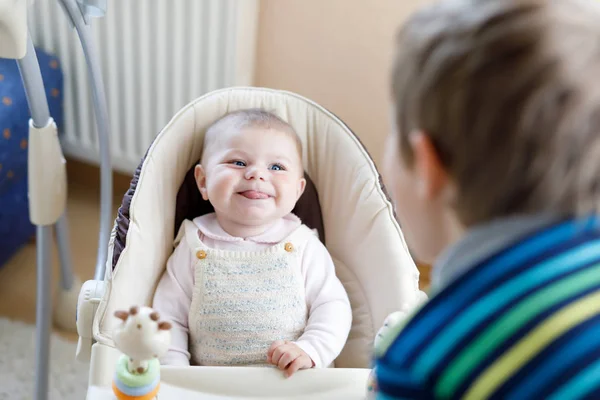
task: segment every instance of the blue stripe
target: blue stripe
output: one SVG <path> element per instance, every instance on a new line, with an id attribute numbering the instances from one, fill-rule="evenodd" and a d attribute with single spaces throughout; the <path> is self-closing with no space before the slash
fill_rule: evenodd
<path id="1" fill-rule="evenodd" d="M 589 293 L 600 289 L 600 284 L 598 284 L 572 295 L 524 322 L 507 337 L 500 342 L 496 339 L 489 345 L 495 347 L 487 356 L 487 357 L 479 362 L 477 369 L 471 371 L 464 380 L 463 384 L 458 386 L 457 392 L 465 392 L 468 388 L 468 382 L 476 378 L 482 369 L 489 367 L 498 357 L 510 347 L 516 344 L 518 340 L 553 313 L 575 299 L 581 298 Z M 495 322 L 499 314 L 501 315 L 519 306 L 519 303 L 526 297 L 538 291 L 549 293 L 552 284 L 566 278 L 564 274 L 550 281 L 544 288 L 540 290 L 539 286 L 528 292 L 524 292 L 515 300 L 509 303 L 495 314 L 485 320 L 463 337 L 460 342 L 453 343 L 453 347 L 447 354 L 445 358 L 429 372 L 428 376 L 440 376 L 452 360 L 459 356 L 461 352 L 487 330 L 489 326 Z M 600 263 L 591 263 L 590 267 L 596 266 L 600 269 Z M 552 294 L 547 294 L 544 296 L 552 296 Z M 577 273 L 571 275 L 578 275 L 581 271 Z M 588 270 L 587 266 L 584 270 Z M 420 355 L 418 353 L 415 358 Z"/>
<path id="2" fill-rule="evenodd" d="M 439 327 L 461 310 L 468 303 L 480 294 L 476 291 L 472 291 L 471 287 L 482 287 L 496 280 L 500 276 L 520 267 L 528 260 L 560 243 L 574 231 L 574 225 L 581 226 L 570 221 L 559 225 L 532 238 L 519 246 L 512 248 L 499 256 L 482 268 L 473 270 L 471 274 L 456 282 L 425 305 L 420 314 L 407 325 L 400 334 L 401 340 L 394 341 L 383 357 L 393 363 L 401 362 L 411 354 L 419 350 L 420 346 L 430 340 L 432 335 L 436 334 Z M 465 286 L 469 289 L 465 291 Z"/>
<path id="3" fill-rule="evenodd" d="M 381 392 L 377 392 L 375 398 L 375 400 L 402 400 L 406 399 L 402 397 L 397 397 L 389 395 L 386 394 Z"/>
<path id="4" fill-rule="evenodd" d="M 600 389 L 600 360 L 598 360 L 573 378 L 550 396 L 547 400 L 554 400 L 575 399 L 582 398 L 594 391 Z"/>
<path id="5" fill-rule="evenodd" d="M 421 383 L 420 380 L 415 379 L 411 371 L 407 370 L 401 370 L 399 371 L 391 368 L 386 365 L 378 364 L 376 367 L 375 372 L 378 385 L 383 384 L 398 385 L 414 387 L 418 387 Z"/>
<path id="6" fill-rule="evenodd" d="M 600 347 L 600 332 L 598 328 L 599 321 L 597 317 L 593 322 L 594 326 L 588 328 L 572 338 L 567 338 L 565 345 L 558 349 L 551 355 L 542 360 L 540 366 L 536 368 L 512 390 L 508 394 L 505 398 L 516 399 L 524 399 L 535 398 L 537 393 L 544 389 L 544 387 L 554 380 L 563 372 L 572 368 L 572 364 L 576 363 L 578 359 L 587 355 L 592 351 Z"/>
<path id="7" fill-rule="evenodd" d="M 544 320 L 569 304 L 599 290 L 600 286 L 596 285 L 592 288 L 589 288 L 582 292 L 578 292 L 575 296 L 556 304 L 537 316 L 532 320 L 530 320 L 494 350 L 478 366 L 476 370 L 472 370 L 458 387 L 455 394 L 463 394 L 468 390 L 470 383 L 477 379 L 481 372 L 487 368 L 500 358 L 508 349 L 529 333 Z M 495 396 L 500 399 L 505 399 L 504 392 L 508 391 L 519 382 L 523 378 L 523 374 L 527 375 L 538 369 L 540 365 L 545 365 L 545 357 L 563 344 L 571 340 L 560 340 L 574 338 L 577 333 L 585 331 L 585 329 L 580 329 L 579 325 L 569 331 L 571 333 L 566 339 L 564 334 L 550 343 L 529 362 L 514 372 L 495 393 Z M 536 398 L 545 398 L 540 393 L 536 393 Z M 560 385 L 557 382 L 555 386 Z M 552 389 L 547 391 L 551 393 Z M 545 389 L 549 389 L 546 385 Z"/>
<path id="8" fill-rule="evenodd" d="M 381 363 L 376 366 L 375 372 L 377 392 L 389 396 L 395 399 L 407 398 L 412 399 L 425 399 L 431 397 L 427 387 L 420 379 L 415 378 L 411 371 L 407 370 L 391 368 Z"/>
<path id="9" fill-rule="evenodd" d="M 441 361 L 457 342 L 475 326 L 503 307 L 511 302 L 520 295 L 562 274 L 578 268 L 582 268 L 600 257 L 600 241 L 595 241 L 584 245 L 539 264 L 535 267 L 524 272 L 496 289 L 474 303 L 452 321 L 446 328 L 439 332 L 427 348 L 418 357 L 414 366 L 417 375 L 424 376 Z"/>

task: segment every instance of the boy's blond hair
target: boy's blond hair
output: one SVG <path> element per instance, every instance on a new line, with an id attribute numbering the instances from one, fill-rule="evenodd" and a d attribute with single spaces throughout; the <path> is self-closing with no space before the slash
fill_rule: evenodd
<path id="1" fill-rule="evenodd" d="M 596 212 L 600 210 L 600 67 L 600 12 L 593 0 L 451 0 L 439 2 L 413 15 L 399 33 L 393 75 L 393 98 L 403 158 L 410 164 L 412 159 L 408 138 L 412 131 L 421 130 L 429 136 L 458 190 L 455 207 L 461 221 L 468 226 L 511 214 L 543 212 L 547 211 L 568 214 Z"/>

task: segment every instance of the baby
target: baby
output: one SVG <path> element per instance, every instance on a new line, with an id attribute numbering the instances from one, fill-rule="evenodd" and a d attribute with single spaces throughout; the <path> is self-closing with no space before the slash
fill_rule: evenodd
<path id="1" fill-rule="evenodd" d="M 215 122 L 206 132 L 202 159 L 195 169 L 195 178 L 202 197 L 211 203 L 216 212 L 184 221 L 175 242 L 176 246 L 155 293 L 153 307 L 172 323 L 172 346 L 161 362 L 168 365 L 241 366 L 273 365 L 284 371 L 288 377 L 300 369 L 328 367 L 340 353 L 345 344 L 351 327 L 352 315 L 348 296 L 336 275 L 332 258 L 314 232 L 305 225 L 291 212 L 305 188 L 301 142 L 291 126 L 273 114 L 259 109 L 232 112 Z"/>

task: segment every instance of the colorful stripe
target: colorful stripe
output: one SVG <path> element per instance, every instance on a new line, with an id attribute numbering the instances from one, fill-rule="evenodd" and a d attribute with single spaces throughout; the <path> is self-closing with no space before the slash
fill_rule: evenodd
<path id="1" fill-rule="evenodd" d="M 382 358 L 391 363 L 397 363 L 415 356 L 421 352 L 423 346 L 426 346 L 437 333 L 441 327 L 447 323 L 467 305 L 476 300 L 481 293 L 485 293 L 486 288 L 504 276 L 512 274 L 514 269 L 521 269 L 523 265 L 564 241 L 565 236 L 570 236 L 575 229 L 581 229 L 579 225 L 571 222 L 558 225 L 531 238 L 520 245 L 496 256 L 491 261 L 472 271 L 467 275 L 456 281 L 443 291 L 431 299 L 424 307 L 418 318 L 414 319 L 400 334 L 401 338 L 392 344 Z"/>
<path id="2" fill-rule="evenodd" d="M 600 360 L 598 360 L 571 380 L 547 399 L 550 400 L 579 399 L 594 393 L 599 394 L 600 390 Z M 593 397 L 598 399 L 598 396 Z"/>
<path id="3" fill-rule="evenodd" d="M 539 397 L 556 399 L 581 397 L 600 394 L 600 228 L 597 217 L 581 221 L 570 221 L 538 232 L 471 269 L 427 303 L 404 327 L 387 350 L 376 362 L 378 398 L 385 399 L 448 398 L 481 399 L 492 398 L 522 399 Z"/>
<path id="4" fill-rule="evenodd" d="M 533 293 L 518 304 L 478 335 L 476 340 L 472 341 L 446 369 L 445 375 L 440 378 L 439 387 L 439 393 L 446 395 L 455 391 L 468 375 L 472 373 L 489 355 L 493 351 L 514 335 L 519 329 L 539 315 L 545 313 L 557 305 L 591 288 L 597 287 L 600 283 L 600 263 L 593 267 L 589 268 L 558 281 L 547 287 Z"/>
<path id="5" fill-rule="evenodd" d="M 465 396 L 465 400 L 487 398 L 498 387 L 515 372 L 558 337 L 573 327 L 589 318 L 600 314 L 600 291 L 597 291 L 559 311 L 529 334 L 522 339 L 482 374 Z"/>
<path id="6" fill-rule="evenodd" d="M 507 394 L 505 398 L 510 399 L 530 399 L 540 395 L 549 382 L 555 381 L 562 374 L 568 371 L 578 360 L 595 352 L 599 354 L 600 344 L 600 318 L 597 317 L 589 321 L 586 325 L 582 325 L 583 330 L 573 337 L 566 340 L 564 344 L 552 354 L 541 360 L 541 365 L 537 366 L 533 373 L 528 374 L 520 383 Z"/>
<path id="7" fill-rule="evenodd" d="M 439 331 L 426 350 L 421 353 L 415 362 L 414 367 L 417 374 L 426 374 L 441 361 L 454 346 L 460 340 L 481 323 L 495 314 L 498 310 L 512 302 L 520 296 L 545 283 L 577 268 L 581 268 L 590 262 L 596 261 L 600 256 L 600 242 L 593 242 L 541 263 L 534 267 L 506 282 L 476 302 L 469 306 L 444 329 Z"/>

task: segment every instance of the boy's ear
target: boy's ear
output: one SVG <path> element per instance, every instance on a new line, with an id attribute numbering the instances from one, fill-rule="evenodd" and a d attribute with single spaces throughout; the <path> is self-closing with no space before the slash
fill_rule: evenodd
<path id="1" fill-rule="evenodd" d="M 205 171 L 201 164 L 197 164 L 194 170 L 194 175 L 197 186 L 201 195 L 204 200 L 208 200 L 208 195 L 206 185 L 206 176 Z"/>
<path id="2" fill-rule="evenodd" d="M 434 200 L 441 197 L 448 191 L 450 184 L 449 176 L 445 166 L 442 163 L 438 152 L 430 138 L 424 131 L 416 131 L 410 134 L 409 140 L 414 158 L 414 163 L 413 168 L 418 180 L 418 194 L 423 198 L 429 200 Z"/>

